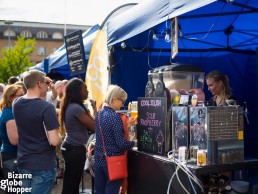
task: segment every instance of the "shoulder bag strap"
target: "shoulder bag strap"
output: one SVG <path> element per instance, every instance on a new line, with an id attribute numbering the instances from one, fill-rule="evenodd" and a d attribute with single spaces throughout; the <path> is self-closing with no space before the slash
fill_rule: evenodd
<path id="1" fill-rule="evenodd" d="M 99 111 L 98 117 L 98 121 L 100 130 L 100 134 L 102 139 L 103 149 L 103 154 L 102 154 L 100 159 L 102 159 L 103 155 L 105 155 L 105 158 L 107 156 L 106 152 L 104 139 L 101 126 L 100 123 L 100 113 Z"/>

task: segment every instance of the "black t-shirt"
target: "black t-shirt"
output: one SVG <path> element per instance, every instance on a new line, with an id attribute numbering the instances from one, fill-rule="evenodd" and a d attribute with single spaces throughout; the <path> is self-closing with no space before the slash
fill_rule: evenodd
<path id="1" fill-rule="evenodd" d="M 21 97 L 14 100 L 13 105 L 13 111 L 18 131 L 19 138 L 18 145 L 17 157 L 18 163 L 18 168 L 22 169 L 31 170 L 48 170 L 56 167 L 55 147 L 50 145 L 47 135 L 45 130 L 53 130 L 59 128 L 59 124 L 56 113 L 55 108 L 52 104 L 39 98 L 32 99 L 28 99 Z"/>

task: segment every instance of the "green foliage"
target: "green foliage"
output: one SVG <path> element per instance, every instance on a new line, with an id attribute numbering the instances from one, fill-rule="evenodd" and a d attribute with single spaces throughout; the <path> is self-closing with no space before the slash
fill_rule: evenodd
<path id="1" fill-rule="evenodd" d="M 36 40 L 34 39 L 26 39 L 23 35 L 22 37 L 18 37 L 17 41 L 14 47 L 7 48 L 3 48 L 1 51 L 0 56 L 0 83 L 7 83 L 9 77 L 13 76 L 17 76 L 26 71 L 29 67 L 33 66 L 33 64 L 29 59 L 29 55 L 33 52 L 35 48 Z"/>

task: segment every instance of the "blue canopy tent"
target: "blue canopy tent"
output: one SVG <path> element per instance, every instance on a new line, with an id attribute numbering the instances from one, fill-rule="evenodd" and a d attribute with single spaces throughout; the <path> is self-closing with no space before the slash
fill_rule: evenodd
<path id="1" fill-rule="evenodd" d="M 225 73 L 229 76 L 231 88 L 233 89 L 233 94 L 239 101 L 242 106 L 243 102 L 247 102 L 249 113 L 249 123 L 245 122 L 245 156 L 257 157 L 257 103 L 253 103 L 257 101 L 257 69 L 258 27 L 257 23 L 258 13 L 258 4 L 257 0 L 245 0 L 192 1 L 160 0 L 162 1 L 151 0 L 142 2 L 107 22 L 108 42 L 110 49 L 110 58 L 111 64 L 112 82 L 121 86 L 128 92 L 129 96 L 128 101 L 136 100 L 140 96 L 144 96 L 144 90 L 147 80 L 147 72 L 153 68 L 177 62 L 177 63 L 190 64 L 200 67 L 207 73 L 216 69 Z M 171 42 L 167 43 L 164 40 L 166 29 L 170 27 L 170 19 L 178 15 L 179 45 L 179 54 L 173 59 L 171 59 Z M 159 39 L 155 42 L 152 38 L 154 28 Z M 206 99 L 210 99 L 211 95 L 205 86 Z M 121 42 L 125 43 L 121 48 Z"/>

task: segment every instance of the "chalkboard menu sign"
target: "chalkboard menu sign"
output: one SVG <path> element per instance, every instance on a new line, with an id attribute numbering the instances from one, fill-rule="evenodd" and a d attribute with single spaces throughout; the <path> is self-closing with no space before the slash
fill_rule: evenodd
<path id="1" fill-rule="evenodd" d="M 166 153 L 165 147 L 166 139 L 166 126 L 167 104 L 167 99 L 163 97 L 148 98 L 140 97 L 138 100 L 138 107 L 137 130 L 138 150 L 145 152 L 164 156 Z"/>
<path id="2" fill-rule="evenodd" d="M 83 42 L 82 37 L 82 32 L 83 31 L 79 30 L 65 36 L 65 43 L 66 47 L 68 64 L 69 64 L 70 75 L 74 75 L 84 73 L 85 71 L 85 58 Z"/>

